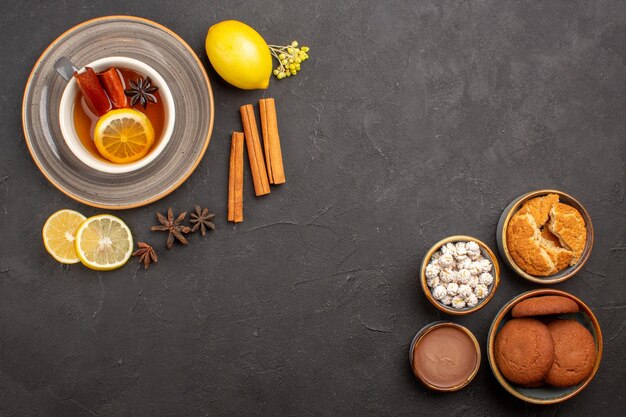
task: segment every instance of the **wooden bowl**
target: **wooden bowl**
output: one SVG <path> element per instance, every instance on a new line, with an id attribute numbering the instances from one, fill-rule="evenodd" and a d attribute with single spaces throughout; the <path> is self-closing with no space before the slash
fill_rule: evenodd
<path id="1" fill-rule="evenodd" d="M 518 275 L 530 281 L 541 284 L 552 284 L 564 281 L 575 275 L 586 263 L 591 253 L 594 241 L 594 231 L 590 216 L 582 205 L 575 199 L 571 196 L 558 190 L 543 189 L 526 193 L 517 198 L 507 206 L 500 217 L 497 228 L 496 239 L 500 254 L 505 263 Z M 553 275 L 545 277 L 531 275 L 523 270 L 515 263 L 510 254 L 507 245 L 507 230 L 509 222 L 512 217 L 522 206 L 527 201 L 533 198 L 546 195 L 549 194 L 557 194 L 561 202 L 569 205 L 578 210 L 585 222 L 587 234 L 586 244 L 580 258 L 576 264 L 565 269 Z"/>
<path id="2" fill-rule="evenodd" d="M 526 402 L 537 404 L 555 404 L 565 401 L 581 392 L 591 381 L 597 372 L 601 359 L 603 347 L 603 339 L 599 324 L 593 313 L 585 303 L 571 294 L 563 291 L 552 289 L 538 289 L 526 292 L 510 300 L 495 316 L 488 333 L 487 350 L 489 364 L 494 375 L 498 381 L 509 393 Z M 506 380 L 499 370 L 495 360 L 494 346 L 496 335 L 505 323 L 511 319 L 510 310 L 519 302 L 527 298 L 545 295 L 556 295 L 566 297 L 576 302 L 581 310 L 577 313 L 556 315 L 557 318 L 574 319 L 587 328 L 593 336 L 596 346 L 596 360 L 593 370 L 587 378 L 577 385 L 569 387 L 558 387 L 544 386 L 533 388 L 527 388 L 516 385 Z"/>
<path id="3" fill-rule="evenodd" d="M 495 293 L 499 283 L 500 268 L 496 256 L 488 246 L 483 242 L 473 237 L 464 235 L 454 235 L 441 240 L 434 245 L 428 250 L 423 259 L 420 270 L 420 280 L 422 289 L 427 299 L 438 309 L 446 313 L 454 315 L 465 315 L 478 310 L 485 306 Z M 460 241 L 473 241 L 479 245 L 483 256 L 491 261 L 492 267 L 493 283 L 488 287 L 489 291 L 488 295 L 477 303 L 475 307 L 466 307 L 462 309 L 457 309 L 443 304 L 434 298 L 430 289 L 427 284 L 425 271 L 427 266 L 431 259 L 434 253 L 447 243 Z"/>
<path id="4" fill-rule="evenodd" d="M 464 326 L 454 323 L 446 321 L 436 321 L 425 326 L 416 333 L 410 345 L 409 352 L 409 362 L 412 370 L 416 378 L 420 380 L 426 387 L 435 391 L 444 392 L 451 392 L 459 390 L 468 385 L 475 377 L 480 367 L 481 361 L 481 351 L 480 346 L 476 338 L 472 332 Z M 466 380 L 459 384 L 451 387 L 442 387 L 431 384 L 427 379 L 423 378 L 414 365 L 413 361 L 414 355 L 414 350 L 424 336 L 431 331 L 441 327 L 446 327 L 446 326 L 455 328 L 467 334 L 475 346 L 477 357 L 476 363 L 473 371 Z"/>

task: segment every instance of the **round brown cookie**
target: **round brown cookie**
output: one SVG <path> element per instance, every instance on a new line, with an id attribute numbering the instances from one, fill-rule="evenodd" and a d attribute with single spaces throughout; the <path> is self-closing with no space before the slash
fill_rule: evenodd
<path id="1" fill-rule="evenodd" d="M 566 297 L 549 295 L 547 296 L 543 296 L 528 298 L 516 304 L 511 311 L 511 315 L 516 318 L 555 314 L 575 313 L 579 311 L 579 306 L 575 301 Z"/>
<path id="2" fill-rule="evenodd" d="M 588 377 L 594 368 L 596 357 L 595 341 L 590 332 L 582 325 L 574 320 L 555 320 L 547 325 L 553 340 L 555 353 L 554 362 L 546 378 L 546 382 L 552 386 L 561 387 L 576 385 Z"/>
<path id="3" fill-rule="evenodd" d="M 514 383 L 527 386 L 537 384 L 543 381 L 550 370 L 554 360 L 554 345 L 548 327 L 539 321 L 531 318 L 516 318 L 508 321 L 501 329 L 495 338 L 495 358 L 497 366 L 506 379 Z"/>

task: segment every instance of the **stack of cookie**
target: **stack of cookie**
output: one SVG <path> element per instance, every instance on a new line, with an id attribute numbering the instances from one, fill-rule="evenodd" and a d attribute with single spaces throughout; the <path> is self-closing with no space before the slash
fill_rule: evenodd
<path id="1" fill-rule="evenodd" d="M 507 321 L 496 336 L 494 349 L 496 364 L 505 378 L 512 383 L 527 387 L 536 387 L 546 384 L 557 387 L 567 387 L 577 385 L 588 377 L 593 370 L 596 358 L 596 348 L 594 339 L 590 332 L 577 321 L 569 319 L 558 319 L 549 316 L 579 312 L 579 306 L 574 300 L 560 296 L 540 296 L 526 299 L 515 305 L 511 311 L 512 320 Z"/>

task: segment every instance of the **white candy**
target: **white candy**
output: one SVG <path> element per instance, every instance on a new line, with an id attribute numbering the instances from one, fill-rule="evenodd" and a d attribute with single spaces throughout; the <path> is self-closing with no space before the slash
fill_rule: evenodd
<path id="1" fill-rule="evenodd" d="M 459 285 L 457 293 L 460 296 L 464 298 L 466 298 L 473 294 L 473 290 L 472 289 L 469 285 L 465 284 L 461 284 L 463 285 Z"/>
<path id="2" fill-rule="evenodd" d="M 492 266 L 491 262 L 487 259 L 484 259 L 484 258 L 477 261 L 480 264 L 482 272 L 489 272 L 492 270 Z"/>
<path id="3" fill-rule="evenodd" d="M 433 288 L 439 285 L 440 284 L 440 280 L 438 276 L 436 275 L 433 277 L 427 277 L 426 281 L 428 286 L 428 287 Z"/>
<path id="4" fill-rule="evenodd" d="M 447 290 L 447 294 L 451 296 L 455 296 L 457 294 L 459 287 L 455 282 L 452 282 L 448 284 L 446 288 Z"/>
<path id="5" fill-rule="evenodd" d="M 442 285 L 437 285 L 432 291 L 433 298 L 440 301 L 446 296 L 446 289 L 447 288 Z"/>
<path id="6" fill-rule="evenodd" d="M 444 253 L 438 260 L 439 264 L 442 268 L 453 267 L 454 267 L 456 263 L 452 254 L 448 253 Z"/>
<path id="7" fill-rule="evenodd" d="M 467 284 L 472 277 L 472 275 L 469 270 L 465 269 L 463 269 L 458 272 L 457 276 L 457 280 L 459 284 Z"/>
<path id="8" fill-rule="evenodd" d="M 470 259 L 466 256 L 468 255 L 460 255 L 456 254 L 455 256 L 454 254 L 455 260 L 458 262 L 456 263 L 461 262 L 467 259 Z"/>
<path id="9" fill-rule="evenodd" d="M 444 305 L 448 306 L 451 305 L 452 301 L 452 297 L 448 295 L 446 295 L 440 302 Z"/>
<path id="10" fill-rule="evenodd" d="M 469 252 L 480 252 L 480 246 L 474 241 L 470 241 L 466 242 L 466 248 L 468 251 Z"/>
<path id="11" fill-rule="evenodd" d="M 479 284 L 479 278 L 473 275 L 472 276 L 467 284 L 473 289 Z"/>
<path id="12" fill-rule="evenodd" d="M 479 283 L 484 285 L 486 286 L 490 286 L 493 282 L 493 276 L 488 272 L 485 272 L 481 273 L 478 279 Z"/>
<path id="13" fill-rule="evenodd" d="M 443 254 L 439 251 L 438 251 L 434 253 L 433 254 L 431 258 L 431 262 L 434 261 L 438 260 L 441 256 Z"/>
<path id="14" fill-rule="evenodd" d="M 456 248 L 455 244 L 451 243 L 446 243 L 440 250 L 444 255 L 449 254 L 453 257 L 456 253 Z"/>
<path id="15" fill-rule="evenodd" d="M 446 268 L 440 272 L 439 277 L 441 282 L 446 284 L 450 282 L 456 281 L 457 277 L 457 272 L 450 268 Z"/>
<path id="16" fill-rule="evenodd" d="M 440 269 L 441 269 L 441 267 L 438 259 L 431 259 L 428 265 L 426 266 L 433 265 L 431 266 L 436 267 Z"/>
<path id="17" fill-rule="evenodd" d="M 486 297 L 489 292 L 488 287 L 482 284 L 478 284 L 474 290 L 474 292 L 478 299 L 482 299 Z"/>
<path id="18" fill-rule="evenodd" d="M 467 255 L 473 260 L 477 260 L 481 255 L 480 247 L 477 243 L 473 241 L 469 241 L 468 243 L 467 241 L 466 247 Z"/>
<path id="19" fill-rule="evenodd" d="M 432 263 L 428 264 L 425 270 L 425 274 L 427 278 L 428 279 L 432 279 L 438 277 L 440 270 L 440 268 L 436 265 Z"/>
<path id="20" fill-rule="evenodd" d="M 466 305 L 469 307 L 473 307 L 477 305 L 478 301 L 478 300 L 477 296 L 473 293 L 472 294 L 471 294 L 465 299 Z"/>
<path id="21" fill-rule="evenodd" d="M 475 262 L 472 262 L 468 269 L 472 275 L 478 276 L 482 271 L 482 267 L 480 263 L 477 261 L 473 261 Z"/>
<path id="22" fill-rule="evenodd" d="M 461 297 L 457 295 L 458 296 L 453 297 L 452 300 L 452 307 L 453 307 L 457 309 L 461 309 L 465 307 L 466 305 L 465 299 Z"/>
<path id="23" fill-rule="evenodd" d="M 467 257 L 467 253 L 466 249 L 465 242 L 457 242 L 455 246 L 456 252 L 454 256 L 458 263 L 459 262 L 463 261 L 468 258 Z"/>
<path id="24" fill-rule="evenodd" d="M 468 250 L 468 256 L 471 260 L 475 261 L 481 259 L 482 255 L 480 251 L 477 253 L 469 252 Z"/>
<path id="25" fill-rule="evenodd" d="M 468 269 L 469 269 L 472 263 L 472 260 L 469 258 L 467 257 L 461 261 L 457 262 L 457 267 L 459 270 Z"/>

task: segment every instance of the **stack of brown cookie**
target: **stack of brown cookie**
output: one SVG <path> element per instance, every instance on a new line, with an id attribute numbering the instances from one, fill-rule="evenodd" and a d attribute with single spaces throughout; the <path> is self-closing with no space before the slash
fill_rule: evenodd
<path id="1" fill-rule="evenodd" d="M 579 305 L 569 298 L 558 296 L 540 296 L 526 299 L 515 305 L 511 311 L 512 319 L 506 322 L 495 338 L 495 357 L 497 366 L 505 378 L 511 382 L 526 387 L 535 387 L 547 384 L 557 387 L 564 387 L 576 385 L 584 380 L 592 371 L 595 365 L 596 351 L 594 338 L 588 330 L 575 320 L 565 319 L 557 319 L 549 320 L 549 315 L 575 313 L 579 311 Z M 538 316 L 541 320 L 532 318 Z"/>

